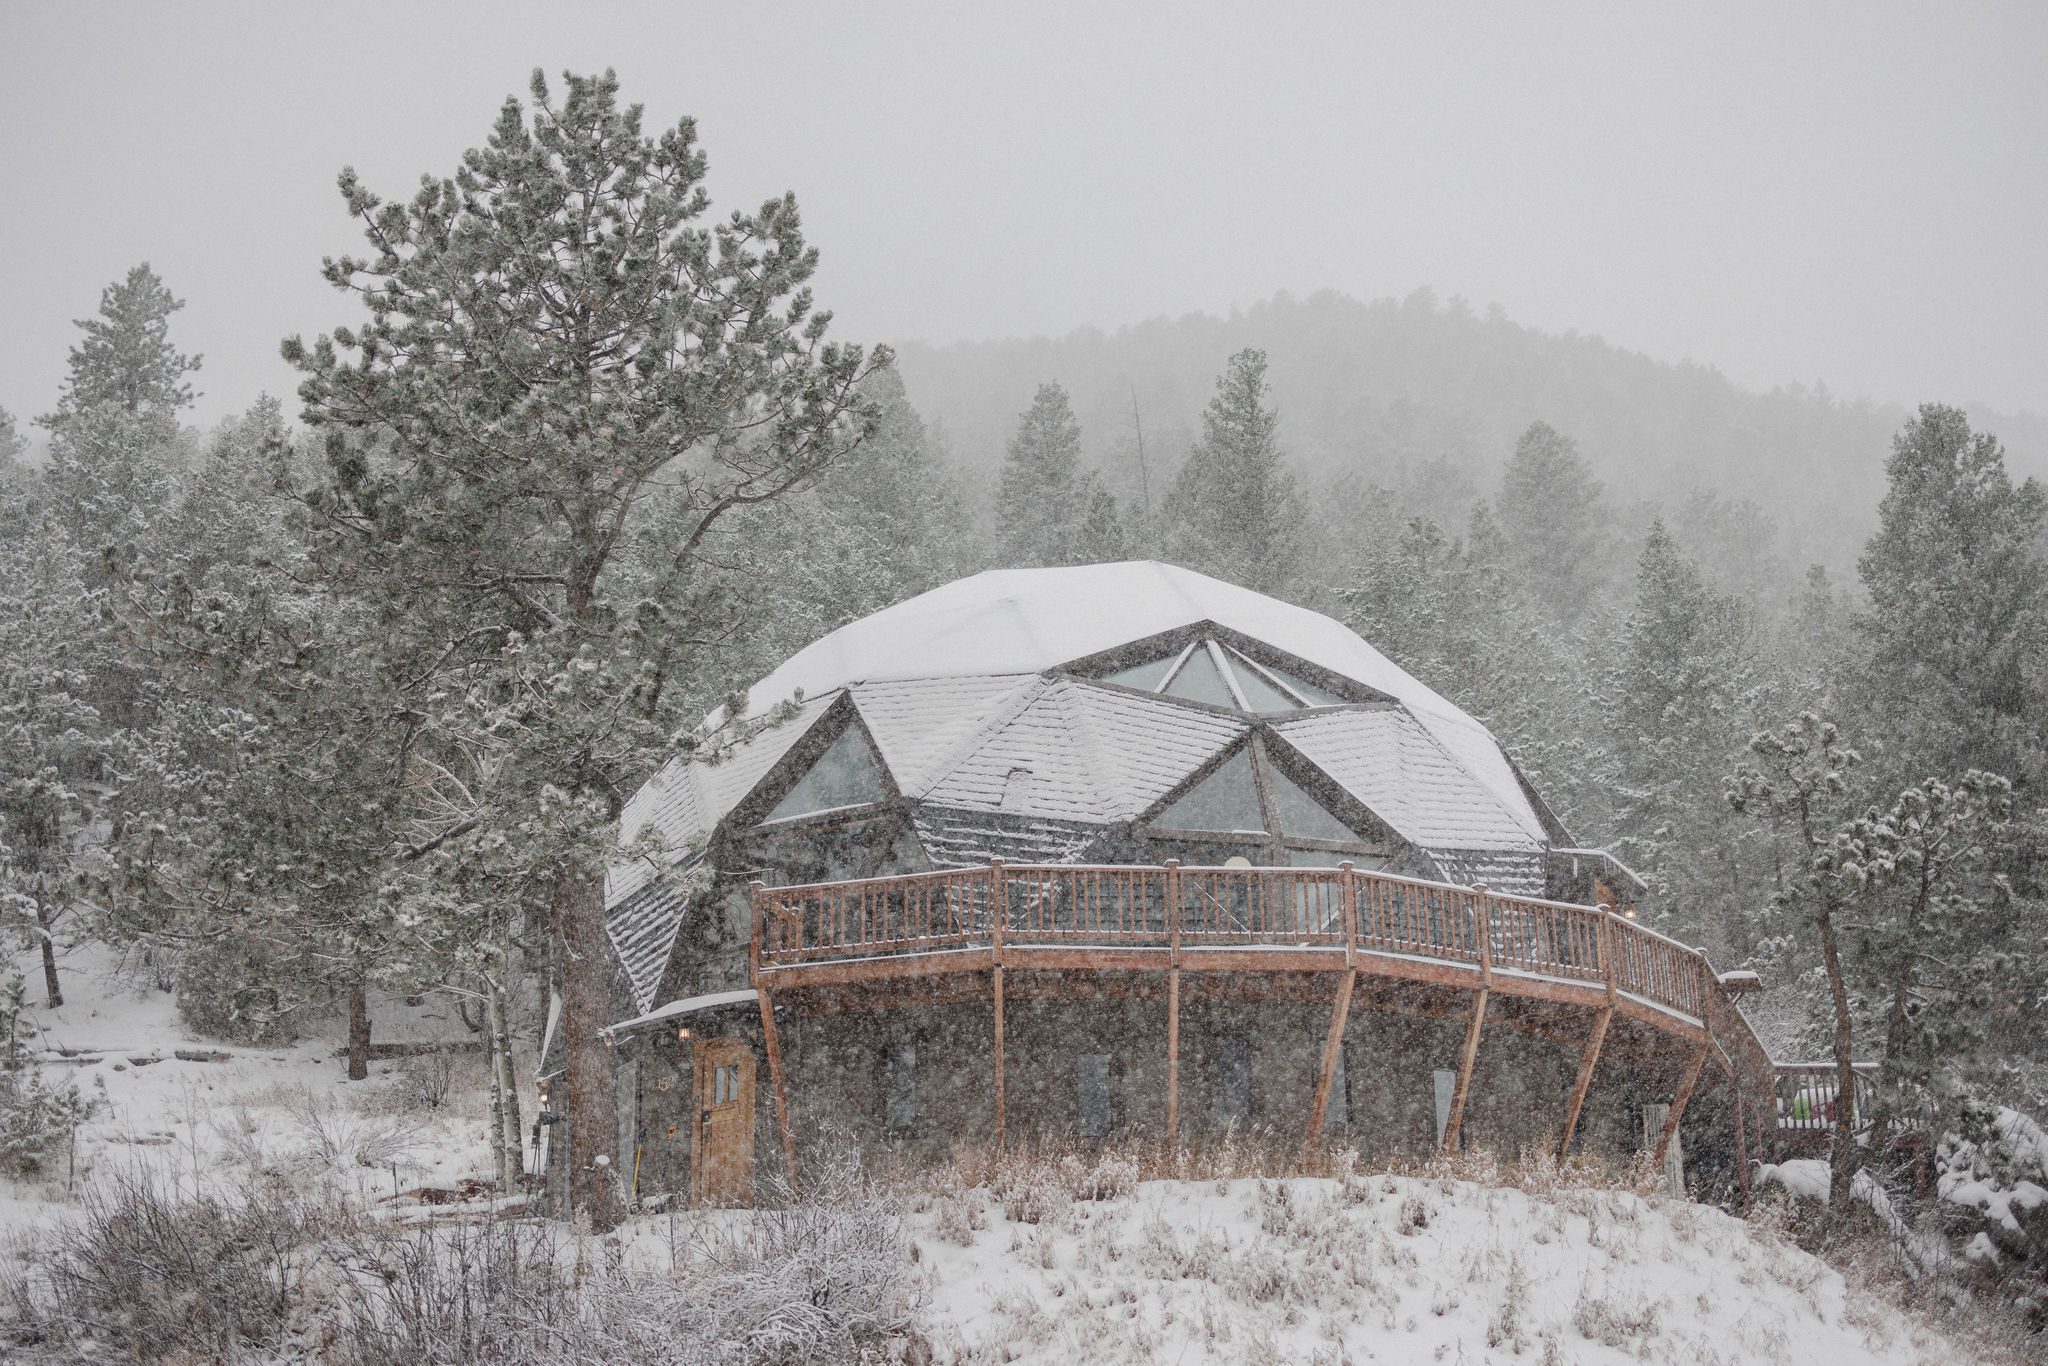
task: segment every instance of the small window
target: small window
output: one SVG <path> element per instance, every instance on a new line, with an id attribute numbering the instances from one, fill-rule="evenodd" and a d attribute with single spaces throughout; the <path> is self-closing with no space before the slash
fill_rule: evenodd
<path id="1" fill-rule="evenodd" d="M 916 1070 L 916 1049 L 913 1043 L 901 1042 L 891 1045 L 888 1051 L 885 1099 L 885 1121 L 887 1129 L 896 1133 L 908 1132 L 915 1127 L 917 1116 Z"/>
<path id="2" fill-rule="evenodd" d="M 1110 1055 L 1106 1053 L 1084 1053 L 1076 1057 L 1076 1079 L 1080 1135 L 1097 1139 L 1108 1134 L 1111 1123 Z"/>
<path id="3" fill-rule="evenodd" d="M 1250 753 L 1247 749 L 1239 751 L 1209 776 L 1162 811 L 1154 820 L 1155 825 L 1176 829 L 1262 832 L 1265 824 L 1257 796 Z"/>
<path id="4" fill-rule="evenodd" d="M 740 1067 L 736 1064 L 725 1064 L 716 1066 L 713 1079 L 713 1105 L 719 1105 L 737 1102 L 740 1098 Z"/>
<path id="5" fill-rule="evenodd" d="M 768 815 L 771 821 L 817 812 L 883 801 L 886 796 L 885 786 L 867 745 L 855 727 L 850 726 L 840 734 Z"/>
<path id="6" fill-rule="evenodd" d="M 1217 1039 L 1217 1105 L 1220 1118 L 1228 1122 L 1243 1124 L 1250 1119 L 1250 1053 L 1248 1039 L 1241 1035 L 1226 1035 Z"/>

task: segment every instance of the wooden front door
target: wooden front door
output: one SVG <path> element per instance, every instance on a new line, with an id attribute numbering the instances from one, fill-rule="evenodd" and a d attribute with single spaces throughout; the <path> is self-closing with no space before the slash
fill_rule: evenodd
<path id="1" fill-rule="evenodd" d="M 695 1070 L 697 1128 L 692 1167 L 692 1197 L 695 1204 L 721 1206 L 749 1204 L 752 1198 L 755 1130 L 755 1058 L 747 1042 L 732 1037 L 703 1040 L 696 1051 Z"/>

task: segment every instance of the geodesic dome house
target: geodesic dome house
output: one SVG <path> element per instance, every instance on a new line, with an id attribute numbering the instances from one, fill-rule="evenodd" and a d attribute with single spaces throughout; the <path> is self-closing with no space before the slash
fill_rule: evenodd
<path id="1" fill-rule="evenodd" d="M 628 804 L 607 892 L 621 1083 L 620 1166 L 639 1190 L 686 1189 L 701 1200 L 744 1199 L 760 1133 L 784 1163 L 826 1124 L 865 1146 L 933 1149 L 959 1140 L 1198 1141 L 1213 1134 L 1291 1127 L 1397 1150 L 1458 1141 L 1469 1105 L 1475 1132 L 1518 1147 L 1577 1133 L 1623 1147 L 1640 1126 L 1643 1085 L 1682 1113 L 1725 996 L 1702 956 L 1627 919 L 1641 883 L 1607 854 L 1578 847 L 1483 726 L 1330 618 L 1181 568 L 1139 562 L 981 573 L 851 623 L 798 653 L 748 691 L 745 714 L 708 717 L 704 733 L 737 738 L 670 761 Z M 1603 1089 L 1608 1066 L 1648 1069 Z"/>

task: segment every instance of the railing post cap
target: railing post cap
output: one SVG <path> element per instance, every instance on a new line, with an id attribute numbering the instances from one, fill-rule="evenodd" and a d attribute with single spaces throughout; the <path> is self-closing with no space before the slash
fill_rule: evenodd
<path id="1" fill-rule="evenodd" d="M 1482 882 L 1476 882 L 1471 885 L 1471 890 L 1477 893 L 1485 894 L 1489 891 L 1486 883 Z"/>
<path id="2" fill-rule="evenodd" d="M 1180 865 L 1180 860 L 1177 858 L 1169 858 L 1164 862 L 1164 867 L 1177 869 Z"/>

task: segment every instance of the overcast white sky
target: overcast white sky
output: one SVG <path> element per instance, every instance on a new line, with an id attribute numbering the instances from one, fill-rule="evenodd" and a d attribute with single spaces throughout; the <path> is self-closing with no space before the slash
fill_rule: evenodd
<path id="1" fill-rule="evenodd" d="M 533 68 L 616 69 L 653 124 L 698 117 L 715 204 L 729 208 L 793 188 L 826 261 L 816 290 L 848 339 L 939 341 L 1100 327 L 1333 287 L 1365 298 L 1429 285 L 1550 330 L 1576 328 L 1665 359 L 1697 358 L 1750 385 L 1823 380 L 1839 394 L 2048 410 L 2048 3 L 1297 5 L 420 4 L 0 4 L 0 404 L 24 418 L 53 406 L 73 328 L 105 283 L 147 258 L 188 302 L 174 336 L 205 356 L 199 417 L 208 421 L 293 384 L 276 341 L 356 319 L 316 276 L 320 256 L 358 248 L 332 183 L 345 163 L 385 195 L 405 194 L 423 171 L 447 174 Z"/>

